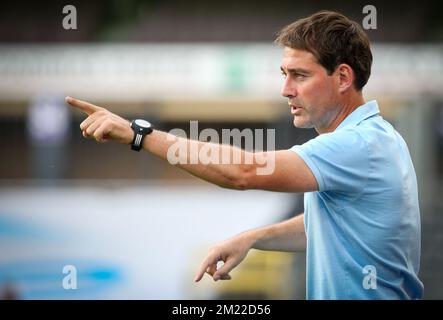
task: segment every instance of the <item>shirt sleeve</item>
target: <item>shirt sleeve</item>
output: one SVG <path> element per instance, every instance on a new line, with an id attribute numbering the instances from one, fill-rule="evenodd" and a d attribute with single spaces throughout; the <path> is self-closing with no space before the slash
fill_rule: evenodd
<path id="1" fill-rule="evenodd" d="M 342 192 L 348 194 L 360 194 L 366 184 L 369 173 L 369 152 L 367 143 L 356 129 L 342 129 L 336 132 L 322 134 L 301 145 L 293 146 L 290 150 L 298 154 L 304 161 L 310 169 L 315 177 L 319 187 L 319 191 L 331 191 Z"/>

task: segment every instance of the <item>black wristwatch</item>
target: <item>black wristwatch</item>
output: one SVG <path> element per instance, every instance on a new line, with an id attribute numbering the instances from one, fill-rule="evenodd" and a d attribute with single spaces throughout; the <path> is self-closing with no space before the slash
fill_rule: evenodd
<path id="1" fill-rule="evenodd" d="M 142 147 L 142 143 L 145 136 L 153 131 L 153 129 L 152 125 L 148 121 L 141 119 L 136 119 L 131 121 L 131 127 L 134 131 L 134 138 L 131 144 L 131 149 L 136 151 L 140 151 Z"/>

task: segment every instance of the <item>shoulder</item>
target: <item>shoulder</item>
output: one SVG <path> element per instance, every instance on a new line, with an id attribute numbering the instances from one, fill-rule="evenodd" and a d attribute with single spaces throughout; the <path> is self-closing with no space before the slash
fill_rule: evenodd
<path id="1" fill-rule="evenodd" d="M 369 169 L 370 156 L 367 141 L 363 136 L 359 129 L 355 127 L 349 127 L 330 133 L 320 135 L 302 145 L 292 147 L 291 150 L 299 155 L 306 163 L 312 171 L 317 179 L 320 191 L 335 190 L 349 191 L 352 189 L 361 189 L 356 187 L 358 181 L 360 186 L 365 184 L 361 182 L 366 180 Z"/>
<path id="2" fill-rule="evenodd" d="M 348 128 L 344 128 L 330 133 L 322 134 L 311 140 L 302 145 L 292 147 L 295 149 L 304 149 L 308 152 L 312 152 L 319 153 L 324 152 L 337 153 L 341 151 L 354 152 L 357 150 L 362 151 L 367 150 L 368 146 L 368 140 L 365 133 L 363 132 L 362 128 L 356 127 L 350 127 Z"/>

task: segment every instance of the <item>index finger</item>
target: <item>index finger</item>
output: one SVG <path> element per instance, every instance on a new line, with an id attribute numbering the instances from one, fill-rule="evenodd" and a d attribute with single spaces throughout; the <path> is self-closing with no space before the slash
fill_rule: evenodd
<path id="1" fill-rule="evenodd" d="M 200 281 L 209 266 L 210 266 L 217 263 L 218 261 L 218 257 L 214 255 L 209 255 L 211 256 L 207 256 L 201 264 L 198 270 L 194 280 L 196 282 Z"/>
<path id="2" fill-rule="evenodd" d="M 92 104 L 85 101 L 79 100 L 68 96 L 68 97 L 65 98 L 65 102 L 70 105 L 74 107 L 79 109 L 85 113 L 89 115 L 97 111 L 102 108 Z"/>

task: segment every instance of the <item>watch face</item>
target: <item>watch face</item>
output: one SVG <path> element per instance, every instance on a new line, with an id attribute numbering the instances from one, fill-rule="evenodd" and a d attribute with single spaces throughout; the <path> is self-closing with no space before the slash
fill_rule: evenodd
<path id="1" fill-rule="evenodd" d="M 137 125 L 144 128 L 150 128 L 151 126 L 151 125 L 148 121 L 140 119 L 138 119 L 134 121 L 136 125 Z"/>

